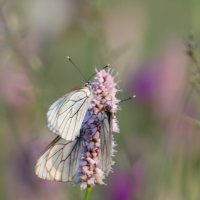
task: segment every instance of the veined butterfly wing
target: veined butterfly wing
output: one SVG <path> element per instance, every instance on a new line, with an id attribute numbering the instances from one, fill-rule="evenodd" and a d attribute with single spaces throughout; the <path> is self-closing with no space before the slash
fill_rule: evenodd
<path id="1" fill-rule="evenodd" d="M 67 141 L 63 139 L 59 136 L 57 136 L 48 146 L 45 151 L 38 160 L 36 164 L 35 169 L 36 175 L 40 178 L 47 180 L 58 181 L 66 182 L 68 181 L 72 181 L 72 180 L 77 172 L 79 164 L 82 146 L 81 144 L 82 140 L 81 136 L 79 137 L 74 141 Z"/>
<path id="2" fill-rule="evenodd" d="M 88 108 L 88 106 L 92 98 L 92 93 L 89 87 L 86 86 L 80 89 L 76 90 L 75 90 L 67 94 L 59 99 L 51 105 L 47 113 L 48 126 L 51 131 L 66 140 L 70 141 L 74 141 L 76 137 L 78 137 L 80 133 L 81 126 Z"/>
<path id="3" fill-rule="evenodd" d="M 112 162 L 113 162 L 111 157 L 112 155 L 112 134 L 113 130 L 112 125 L 112 113 L 108 111 L 104 111 L 103 113 L 103 117 L 101 126 L 100 139 L 100 167 L 104 172 L 107 176 L 111 170 Z"/>

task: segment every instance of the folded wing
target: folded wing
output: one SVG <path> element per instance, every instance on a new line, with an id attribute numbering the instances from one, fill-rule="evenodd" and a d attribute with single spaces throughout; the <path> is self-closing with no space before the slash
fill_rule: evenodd
<path id="1" fill-rule="evenodd" d="M 76 137 L 78 137 L 80 133 L 81 126 L 88 108 L 90 102 L 92 98 L 92 93 L 89 88 L 90 87 L 85 87 L 78 90 L 75 90 L 67 94 L 59 99 L 51 105 L 47 113 L 48 126 L 51 131 L 66 140 L 70 141 L 74 141 Z"/>
<path id="2" fill-rule="evenodd" d="M 105 175 L 108 175 L 111 170 L 112 162 L 112 126 L 111 119 L 112 121 L 112 113 L 108 111 L 106 111 L 103 113 L 102 126 L 101 124 L 100 142 L 100 168 L 104 171 Z"/>
<path id="3" fill-rule="evenodd" d="M 52 141 L 38 160 L 36 164 L 35 169 L 36 175 L 40 178 L 47 180 L 61 181 L 63 182 L 72 181 L 74 177 L 77 172 L 79 166 L 79 162 L 80 158 L 82 145 L 81 146 L 81 141 L 82 141 L 81 137 L 78 138 L 74 141 L 67 141 L 58 136 Z"/>

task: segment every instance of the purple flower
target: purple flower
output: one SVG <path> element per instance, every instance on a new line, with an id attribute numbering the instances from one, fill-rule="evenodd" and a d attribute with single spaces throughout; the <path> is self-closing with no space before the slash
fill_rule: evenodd
<path id="1" fill-rule="evenodd" d="M 114 174 L 111 177 L 109 185 L 110 185 L 110 189 L 108 195 L 110 200 L 121 200 L 121 199 L 125 200 L 142 199 L 143 192 L 144 186 L 144 169 L 143 165 L 139 159 L 138 161 L 134 162 L 131 168 L 125 171 L 124 171 L 121 169 L 116 169 Z"/>
<path id="2" fill-rule="evenodd" d="M 185 84 L 187 80 L 187 70 L 188 58 L 185 52 L 185 48 L 181 41 L 173 40 L 167 44 L 167 45 L 161 52 L 154 61 L 149 64 L 144 68 L 140 69 L 130 78 L 129 89 L 130 93 L 135 93 L 137 96 L 136 101 L 143 104 L 147 104 L 153 107 L 153 109 L 159 117 L 166 119 L 173 117 L 179 108 L 182 103 L 183 96 Z"/>
<path id="3" fill-rule="evenodd" d="M 132 195 L 132 182 L 130 177 L 127 173 L 123 171 L 118 169 L 119 170 L 115 170 L 115 174 L 112 176 L 111 181 L 113 181 L 109 184 L 110 186 L 109 195 L 109 199 L 112 200 L 130 200 Z"/>
<path id="4" fill-rule="evenodd" d="M 160 73 L 159 66 L 151 64 L 147 68 L 142 67 L 141 70 L 138 71 L 133 78 L 130 78 L 129 89 L 130 93 L 134 93 L 138 95 L 137 96 L 136 100 L 141 103 L 146 104 L 148 104 L 154 101 L 157 95 L 158 91 L 158 84 L 160 81 Z"/>
<path id="5" fill-rule="evenodd" d="M 81 159 L 79 168 L 75 183 L 80 182 L 81 184 L 81 189 L 85 189 L 88 187 L 92 187 L 96 184 L 104 184 L 103 180 L 107 174 L 108 174 L 111 169 L 108 169 L 108 173 L 104 174 L 105 173 L 100 165 L 101 138 L 100 134 L 101 134 L 103 115 L 102 111 L 106 111 L 109 107 L 109 110 L 113 115 L 111 123 L 113 128 L 112 132 L 118 132 L 119 130 L 115 114 L 117 111 L 118 107 L 117 105 L 118 101 L 116 97 L 116 92 L 118 91 L 116 87 L 116 83 L 114 82 L 114 78 L 112 77 L 110 71 L 102 70 L 96 73 L 95 79 L 91 82 L 90 86 L 93 94 L 93 98 L 90 104 L 84 120 L 82 129 L 84 130 L 83 141 L 83 150 L 81 155 Z M 115 144 L 113 139 L 113 143 L 111 148 L 114 148 Z M 111 162 L 113 165 L 112 159 Z"/>

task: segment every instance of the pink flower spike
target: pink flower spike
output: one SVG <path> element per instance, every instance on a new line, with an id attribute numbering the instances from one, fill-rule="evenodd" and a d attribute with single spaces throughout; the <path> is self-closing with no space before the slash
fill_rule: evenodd
<path id="1" fill-rule="evenodd" d="M 105 184 L 103 180 L 109 173 L 114 162 L 112 160 L 111 156 L 113 156 L 115 144 L 113 136 L 111 138 L 112 140 L 110 144 L 106 141 L 100 141 L 105 137 L 109 137 L 104 134 L 112 134 L 112 132 L 119 132 L 119 129 L 116 117 L 115 115 L 118 109 L 118 105 L 117 105 L 119 101 L 116 97 L 117 90 L 115 81 L 111 74 L 111 70 L 100 70 L 96 75 L 90 85 L 93 95 L 93 99 L 92 99 L 85 117 L 82 128 L 83 134 L 83 147 L 81 157 L 80 165 L 75 180 L 79 180 L 82 190 L 92 187 L 97 184 Z M 103 132 L 103 124 L 106 116 L 111 119 L 110 124 L 108 118 L 108 124 L 112 129 L 107 132 Z M 105 149 L 101 149 L 106 147 L 100 143 L 106 143 L 106 145 L 110 145 L 111 150 L 110 155 L 104 155 Z M 107 160 L 101 160 L 103 159 L 109 159 Z M 100 157 L 103 156 L 103 158 Z"/>

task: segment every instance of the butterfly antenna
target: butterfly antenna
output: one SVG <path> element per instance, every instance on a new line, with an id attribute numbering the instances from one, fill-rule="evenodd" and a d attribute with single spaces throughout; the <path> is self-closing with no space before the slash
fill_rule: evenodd
<path id="1" fill-rule="evenodd" d="M 82 73 L 80 69 L 73 61 L 68 55 L 67 58 L 70 62 L 77 70 L 80 74 L 86 83 L 87 82 L 88 82 L 86 78 L 83 73 Z"/>
<path id="2" fill-rule="evenodd" d="M 111 66 L 109 65 L 111 64 L 107 64 L 107 65 L 101 68 L 101 70 L 105 69 Z M 96 72 L 92 74 L 88 79 L 89 81 L 96 73 Z"/>
<path id="3" fill-rule="evenodd" d="M 120 103 L 120 104 L 126 101 L 132 100 L 132 99 L 136 98 L 136 95 L 134 95 L 130 97 L 122 100 L 118 102 Z"/>

